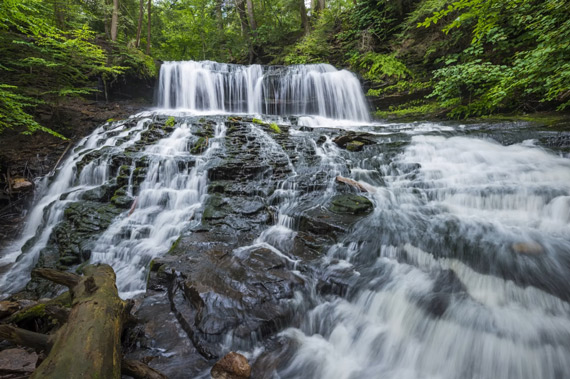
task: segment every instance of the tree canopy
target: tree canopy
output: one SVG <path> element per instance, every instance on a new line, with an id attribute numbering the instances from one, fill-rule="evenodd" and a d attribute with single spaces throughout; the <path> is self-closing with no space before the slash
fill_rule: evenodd
<path id="1" fill-rule="evenodd" d="M 45 129 L 32 118 L 33 107 L 40 103 L 56 103 L 65 97 L 84 95 L 97 90 L 97 82 L 106 84 L 121 75 L 153 78 L 157 73 L 156 60 L 212 60 L 237 63 L 292 64 L 326 62 L 352 69 L 360 74 L 369 88 L 368 96 L 379 99 L 397 95 L 408 101 L 390 108 L 395 112 L 440 110 L 452 117 L 463 117 L 507 111 L 526 112 L 544 109 L 566 109 L 570 103 L 570 0 L 512 0 L 312 0 L 170 0 L 3 0 L 0 13 L 0 130 L 23 127 L 28 132 Z"/>

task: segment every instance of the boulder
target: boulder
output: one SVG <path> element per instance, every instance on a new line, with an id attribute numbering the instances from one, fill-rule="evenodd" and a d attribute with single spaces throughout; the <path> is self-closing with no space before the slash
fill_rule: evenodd
<path id="1" fill-rule="evenodd" d="M 370 145 L 376 143 L 369 138 L 372 136 L 366 133 L 362 133 L 348 132 L 347 134 L 339 136 L 333 139 L 333 141 L 338 147 L 352 151 L 358 151 L 362 150 L 365 145 Z"/>
<path id="2" fill-rule="evenodd" d="M 342 214 L 346 214 L 361 215 L 370 213 L 373 209 L 373 205 L 371 201 L 365 197 L 357 195 L 351 194 L 343 194 L 341 195 L 336 195 L 331 201 L 329 209 L 333 212 Z"/>
<path id="3" fill-rule="evenodd" d="M 33 187 L 33 183 L 23 178 L 16 178 L 11 180 L 11 187 L 13 191 L 24 191 L 31 190 Z"/>
<path id="4" fill-rule="evenodd" d="M 246 358 L 239 353 L 231 352 L 227 354 L 214 365 L 211 371 L 211 377 L 214 379 L 246 379 L 251 377 L 251 368 Z"/>
<path id="5" fill-rule="evenodd" d="M 532 242 L 524 242 L 514 243 L 511 245 L 511 249 L 516 253 L 526 255 L 539 255 L 544 253 L 544 248 L 539 244 L 535 242 L 531 241 Z"/>
<path id="6" fill-rule="evenodd" d="M 0 351 L 0 378 L 21 378 L 28 377 L 35 370 L 38 359 L 38 354 L 34 352 L 29 352 L 21 348 L 13 348 Z"/>

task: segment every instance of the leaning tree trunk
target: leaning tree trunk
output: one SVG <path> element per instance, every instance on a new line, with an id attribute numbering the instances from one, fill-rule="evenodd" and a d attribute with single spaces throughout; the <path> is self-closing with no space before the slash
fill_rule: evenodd
<path id="1" fill-rule="evenodd" d="M 83 277 L 46 269 L 35 270 L 36 274 L 69 287 L 73 297 L 73 305 L 67 322 L 51 339 L 53 343 L 50 353 L 33 374 L 32 378 L 48 379 L 97 377 L 102 378 L 121 378 L 121 335 L 123 322 L 125 318 L 126 303 L 119 298 L 115 282 L 115 274 L 112 268 L 106 264 L 98 266 L 87 266 Z"/>

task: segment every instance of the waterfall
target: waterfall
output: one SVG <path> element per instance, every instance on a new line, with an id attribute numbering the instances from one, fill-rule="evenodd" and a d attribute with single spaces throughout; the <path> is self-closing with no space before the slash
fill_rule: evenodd
<path id="1" fill-rule="evenodd" d="M 184 62 L 166 62 L 161 66 L 158 90 L 158 104 L 159 108 L 184 109 L 196 111 L 224 112 L 279 115 L 313 115 L 335 119 L 362 121 L 369 121 L 369 111 L 359 81 L 354 74 L 346 70 L 338 70 L 328 64 L 297 65 L 288 67 L 251 65 L 247 66 L 210 62 L 182 61 Z"/>

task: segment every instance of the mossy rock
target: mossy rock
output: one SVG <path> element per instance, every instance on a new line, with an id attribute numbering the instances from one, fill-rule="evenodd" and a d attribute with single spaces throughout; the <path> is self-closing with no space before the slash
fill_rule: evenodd
<path id="1" fill-rule="evenodd" d="M 170 128 L 174 127 L 175 123 L 176 122 L 174 117 L 172 116 L 170 116 L 166 121 L 164 126 L 168 128 Z"/>
<path id="2" fill-rule="evenodd" d="M 269 126 L 270 130 L 274 132 L 274 133 L 281 134 L 282 132 L 281 128 L 275 123 L 271 123 Z"/>
<path id="3" fill-rule="evenodd" d="M 207 149 L 208 143 L 208 138 L 206 137 L 200 137 L 194 144 L 190 150 L 190 153 L 194 155 L 199 154 L 203 152 Z"/>
<path id="4" fill-rule="evenodd" d="M 341 214 L 348 214 L 359 215 L 366 214 L 370 213 L 373 209 L 373 205 L 371 201 L 365 197 L 357 195 L 351 194 L 345 194 L 341 195 L 338 195 L 333 198 L 329 207 L 330 211 Z"/>
<path id="5" fill-rule="evenodd" d="M 354 151 L 352 152 L 360 151 L 363 149 L 364 143 L 363 143 L 359 141 L 351 141 L 353 142 L 349 142 L 346 146 L 346 149 L 349 151 Z"/>
<path id="6" fill-rule="evenodd" d="M 111 203 L 117 207 L 119 208 L 128 209 L 130 208 L 134 200 L 132 197 L 128 196 L 113 196 L 111 199 Z"/>
<path id="7" fill-rule="evenodd" d="M 208 220 L 221 219 L 227 216 L 227 211 L 222 208 L 227 204 L 225 200 L 218 194 L 213 195 L 208 197 L 205 203 L 202 218 L 204 221 Z"/>

